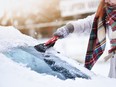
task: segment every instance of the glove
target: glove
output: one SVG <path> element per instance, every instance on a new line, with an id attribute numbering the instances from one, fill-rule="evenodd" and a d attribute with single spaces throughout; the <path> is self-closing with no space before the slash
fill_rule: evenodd
<path id="1" fill-rule="evenodd" d="M 70 32 L 71 34 L 74 30 L 74 28 L 72 24 L 68 24 L 64 26 L 57 29 L 57 30 L 54 34 L 54 36 L 58 36 L 59 38 L 63 38 L 69 35 Z"/>
<path id="2" fill-rule="evenodd" d="M 64 26 L 62 27 L 57 29 L 57 30 L 54 34 L 54 36 L 58 36 L 59 38 L 63 38 L 67 36 L 69 33 L 68 28 L 67 30 L 66 26 Z"/>

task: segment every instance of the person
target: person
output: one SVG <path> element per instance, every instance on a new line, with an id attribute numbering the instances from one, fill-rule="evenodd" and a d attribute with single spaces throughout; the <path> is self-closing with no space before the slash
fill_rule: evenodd
<path id="1" fill-rule="evenodd" d="M 112 54 L 111 58 L 110 65 L 109 77 L 114 78 L 116 78 L 116 0 L 101 0 L 97 10 L 95 13 L 83 19 L 78 20 L 74 21 L 71 21 L 65 25 L 57 29 L 54 33 L 54 35 L 59 37 L 60 38 L 64 38 L 70 34 L 71 33 L 75 32 L 79 32 L 79 33 L 84 31 L 85 32 L 90 32 L 90 38 L 88 42 L 88 46 L 85 59 L 85 63 L 84 65 L 87 69 L 91 70 L 93 66 L 103 53 L 105 48 L 106 42 L 106 35 L 108 35 L 110 41 L 111 47 L 110 51 L 109 49 L 109 54 Z"/>

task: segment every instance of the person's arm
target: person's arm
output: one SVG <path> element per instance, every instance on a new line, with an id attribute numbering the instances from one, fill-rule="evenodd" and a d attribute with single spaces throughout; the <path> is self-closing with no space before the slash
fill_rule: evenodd
<path id="1" fill-rule="evenodd" d="M 80 19 L 76 21 L 72 21 L 68 23 L 64 26 L 57 29 L 57 31 L 53 34 L 56 36 L 60 36 L 58 37 L 63 38 L 67 36 L 68 35 L 70 34 L 68 33 L 77 32 L 77 33 L 90 32 L 91 31 L 94 17 L 94 15 L 90 15 L 92 16 L 89 16 L 83 19 Z"/>
<path id="2" fill-rule="evenodd" d="M 83 19 L 78 19 L 80 20 L 70 22 L 73 26 L 74 27 L 74 31 L 72 32 L 81 33 L 85 32 L 90 33 L 91 31 L 93 22 L 95 14 L 92 15 L 87 17 Z"/>

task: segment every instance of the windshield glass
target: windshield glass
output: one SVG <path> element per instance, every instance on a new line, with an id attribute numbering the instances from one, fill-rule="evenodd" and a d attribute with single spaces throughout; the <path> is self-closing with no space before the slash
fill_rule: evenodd
<path id="1" fill-rule="evenodd" d="M 20 63 L 26 66 L 39 73 L 44 73 L 56 76 L 61 79 L 66 79 L 70 78 L 71 79 L 75 79 L 76 77 L 90 79 L 90 76 L 89 76 L 82 72 L 78 69 L 72 66 L 65 61 L 61 60 L 57 55 L 50 54 L 48 55 L 44 55 L 44 53 L 41 53 L 35 50 L 34 47 L 30 46 L 28 47 L 16 47 L 11 49 L 6 52 L 3 52 L 3 54 L 4 54 L 9 58 L 16 62 Z"/>

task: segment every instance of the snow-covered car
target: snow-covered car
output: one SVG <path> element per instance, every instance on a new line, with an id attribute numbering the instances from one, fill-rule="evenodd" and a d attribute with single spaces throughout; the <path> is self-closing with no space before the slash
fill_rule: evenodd
<path id="1" fill-rule="evenodd" d="M 92 76 L 94 76 L 96 75 L 92 72 L 88 70 L 81 65 L 75 61 L 66 57 L 67 56 L 62 55 L 62 53 L 57 52 L 54 48 L 50 48 L 44 53 L 39 52 L 33 47 L 36 45 L 40 43 L 39 41 L 29 36 L 25 35 L 21 33 L 16 29 L 12 27 L 0 27 L 0 53 L 1 53 L 8 58 L 22 65 L 22 64 L 26 67 L 39 73 L 56 76 L 57 77 L 63 80 L 68 79 L 82 78 L 87 79 L 91 79 Z"/>

